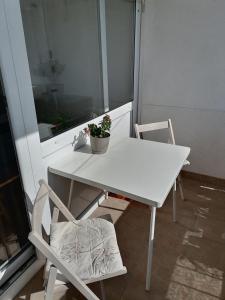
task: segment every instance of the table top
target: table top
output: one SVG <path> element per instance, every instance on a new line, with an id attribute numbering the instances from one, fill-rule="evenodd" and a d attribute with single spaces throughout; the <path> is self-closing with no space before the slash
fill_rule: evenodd
<path id="1" fill-rule="evenodd" d="M 92 154 L 90 147 L 87 145 L 75 151 L 70 150 L 61 154 L 58 159 L 49 163 L 49 172 L 71 179 L 115 193 L 126 196 L 134 200 L 153 206 L 158 207 L 162 206 L 166 198 L 182 168 L 184 163 L 190 152 L 190 148 L 181 146 L 162 143 L 131 138 L 126 138 L 110 146 L 108 150 L 105 154 Z"/>

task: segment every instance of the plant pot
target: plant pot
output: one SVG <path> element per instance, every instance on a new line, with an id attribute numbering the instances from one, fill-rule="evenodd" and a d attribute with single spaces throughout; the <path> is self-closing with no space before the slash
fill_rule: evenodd
<path id="1" fill-rule="evenodd" d="M 109 136 L 102 138 L 90 136 L 90 142 L 92 150 L 92 153 L 95 154 L 102 154 L 106 152 L 108 148 L 110 138 L 110 134 Z"/>

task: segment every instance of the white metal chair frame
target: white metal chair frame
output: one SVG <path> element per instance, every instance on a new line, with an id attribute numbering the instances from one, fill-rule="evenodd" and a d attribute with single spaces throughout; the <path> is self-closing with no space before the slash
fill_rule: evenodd
<path id="1" fill-rule="evenodd" d="M 166 121 L 158 122 L 146 124 L 141 124 L 143 125 L 136 124 L 134 125 L 136 136 L 137 138 L 142 139 L 141 134 L 145 132 L 149 132 L 159 130 L 168 129 L 169 131 L 169 136 L 168 143 L 176 145 L 175 144 L 175 138 L 171 119 L 169 119 Z M 173 187 L 173 221 L 176 222 L 176 182 L 175 180 Z M 178 183 L 181 196 L 181 199 L 184 200 L 184 196 L 183 192 L 181 176 L 179 174 L 178 177 Z M 184 165 L 188 165 L 190 164 L 187 160 Z"/>
<path id="2" fill-rule="evenodd" d="M 32 230 L 29 235 L 29 239 L 45 258 L 51 262 L 48 279 L 46 291 L 45 298 L 47 300 L 53 299 L 53 294 L 54 290 L 55 282 L 57 278 L 61 279 L 63 277 L 58 273 L 58 269 L 62 273 L 66 280 L 72 283 L 74 287 L 78 289 L 87 299 L 92 300 L 100 300 L 90 289 L 86 284 L 93 282 L 100 281 L 101 286 L 101 290 L 103 291 L 102 280 L 121 275 L 127 273 L 127 269 L 123 265 L 123 267 L 120 271 L 104 275 L 100 277 L 86 281 L 81 280 L 73 271 L 72 269 L 56 256 L 56 253 L 52 249 L 48 243 L 44 239 L 42 233 L 42 216 L 46 201 L 50 200 L 54 203 L 54 208 L 52 218 L 52 223 L 58 221 L 59 212 L 61 212 L 68 221 L 75 221 L 75 219 L 66 207 L 61 201 L 58 197 L 48 185 L 42 179 L 40 182 L 40 187 L 35 200 L 32 219 Z M 104 299 L 104 292 L 103 297 Z"/>

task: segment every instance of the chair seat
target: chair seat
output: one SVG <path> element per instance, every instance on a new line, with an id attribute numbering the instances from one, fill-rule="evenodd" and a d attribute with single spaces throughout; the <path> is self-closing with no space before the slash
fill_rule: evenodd
<path id="1" fill-rule="evenodd" d="M 114 226 L 113 224 L 103 219 L 97 218 L 93 219 L 89 219 L 71 222 L 60 222 L 51 224 L 50 243 L 51 248 L 54 250 L 58 258 L 64 261 L 64 263 L 69 264 L 70 267 L 79 278 L 85 281 L 92 280 L 111 273 L 119 271 L 123 268 L 123 264 L 117 242 Z"/>

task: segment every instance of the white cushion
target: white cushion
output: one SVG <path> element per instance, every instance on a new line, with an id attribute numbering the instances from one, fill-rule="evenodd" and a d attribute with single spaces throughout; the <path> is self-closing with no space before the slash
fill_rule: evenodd
<path id="1" fill-rule="evenodd" d="M 103 219 L 97 218 L 93 219 L 89 219 L 72 222 L 63 222 L 53 223 L 51 226 L 50 245 L 55 252 L 58 258 L 68 264 L 79 278 L 83 280 L 88 280 L 92 279 L 121 270 L 123 265 L 118 246 L 114 226 L 113 224 Z"/>

